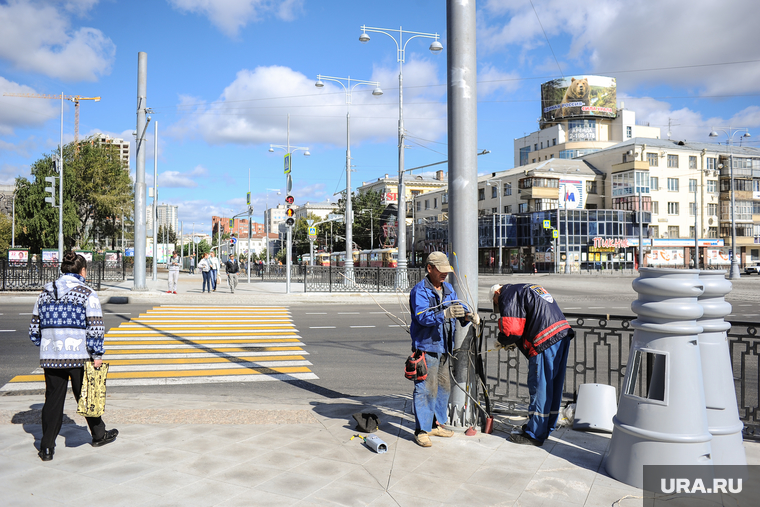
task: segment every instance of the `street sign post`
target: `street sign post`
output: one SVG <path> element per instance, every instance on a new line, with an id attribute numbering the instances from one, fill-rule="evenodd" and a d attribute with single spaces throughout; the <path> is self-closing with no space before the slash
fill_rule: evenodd
<path id="1" fill-rule="evenodd" d="M 291 155 L 292 154 L 288 153 L 284 156 L 284 174 L 289 175 L 291 171 Z"/>
<path id="2" fill-rule="evenodd" d="M 317 234 L 316 230 L 316 226 L 309 226 L 308 230 L 309 240 L 313 240 L 315 239 Z"/>

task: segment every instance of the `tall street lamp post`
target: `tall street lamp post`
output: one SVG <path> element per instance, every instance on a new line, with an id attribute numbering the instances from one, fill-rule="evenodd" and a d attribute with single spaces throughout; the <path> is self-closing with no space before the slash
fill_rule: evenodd
<path id="1" fill-rule="evenodd" d="M 743 137 L 751 137 L 747 128 L 734 128 L 730 127 L 724 128 L 713 128 L 708 137 L 718 137 L 719 135 L 716 130 L 720 130 L 726 134 L 729 151 L 730 179 L 731 233 L 731 247 L 732 251 L 731 266 L 729 274 L 729 279 L 740 279 L 740 274 L 738 260 L 738 250 L 736 244 L 735 202 L 734 174 L 733 170 L 732 146 L 733 136 L 738 132 L 744 131 Z"/>
<path id="2" fill-rule="evenodd" d="M 320 88 L 324 87 L 323 79 L 325 80 L 339 83 L 344 89 L 346 96 L 347 113 L 346 118 L 347 122 L 346 131 L 347 146 L 346 153 L 346 198 L 345 203 L 346 209 L 345 213 L 346 235 L 346 255 L 345 264 L 347 281 L 352 280 L 353 260 L 353 255 L 352 226 L 353 222 L 352 201 L 351 174 L 350 135 L 350 109 L 352 92 L 357 86 L 364 85 L 374 86 L 372 93 L 373 96 L 381 96 L 383 93 L 379 86 L 378 82 L 359 80 L 353 80 L 353 85 L 350 76 L 346 78 L 318 75 L 318 79 L 314 86 Z M 345 85 L 343 81 L 347 81 Z"/>
<path id="3" fill-rule="evenodd" d="M 501 233 L 502 229 L 502 221 L 501 219 L 503 210 L 502 205 L 502 195 L 503 193 L 502 180 L 498 179 L 490 179 L 486 181 L 486 185 L 491 186 L 497 184 L 499 203 L 499 211 L 497 214 L 499 218 L 499 239 L 498 237 L 499 245 L 498 270 L 499 275 L 502 273 L 502 237 Z"/>
<path id="4" fill-rule="evenodd" d="M 288 225 L 287 228 L 286 273 L 286 294 L 291 294 L 291 276 L 292 254 L 292 226 Z M 290 144 L 290 116 L 288 113 L 287 118 L 287 126 L 286 145 L 278 145 L 270 144 L 269 152 L 274 152 L 274 148 L 282 149 L 286 151 L 286 156 L 289 160 L 291 154 L 299 150 L 304 151 L 304 156 L 310 156 L 309 147 L 292 147 Z M 290 163 L 286 171 L 286 191 L 289 196 L 292 186 L 292 181 L 290 171 Z"/>
<path id="5" fill-rule="evenodd" d="M 365 43 L 369 42 L 370 38 L 367 32 L 385 34 L 393 40 L 397 49 L 397 61 L 399 65 L 399 110 L 398 133 L 398 168 L 399 172 L 398 195 L 398 223 L 397 240 L 398 253 L 397 274 L 398 283 L 402 283 L 407 268 L 406 249 L 406 198 L 403 178 L 404 174 L 404 135 L 403 112 L 403 64 L 405 60 L 405 51 L 407 43 L 415 38 L 427 38 L 434 39 L 429 47 L 430 51 L 437 54 L 442 51 L 443 47 L 439 40 L 439 35 L 435 33 L 429 33 L 406 31 L 401 28 L 397 29 L 376 28 L 363 25 L 361 27 L 362 33 L 359 38 L 360 42 Z M 398 38 L 388 32 L 396 33 Z M 408 36 L 404 42 L 404 34 Z"/>

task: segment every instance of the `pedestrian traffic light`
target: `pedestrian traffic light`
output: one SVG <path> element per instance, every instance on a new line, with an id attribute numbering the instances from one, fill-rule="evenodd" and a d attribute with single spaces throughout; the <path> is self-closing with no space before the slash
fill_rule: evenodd
<path id="1" fill-rule="evenodd" d="M 296 211 L 292 208 L 288 208 L 286 211 L 287 218 L 288 217 L 293 217 L 295 212 Z"/>
<path id="2" fill-rule="evenodd" d="M 50 177 L 45 177 L 46 182 L 50 183 L 50 186 L 46 186 L 44 189 L 46 193 L 50 193 L 50 196 L 45 197 L 45 201 L 51 203 L 53 207 L 56 207 L 56 198 L 55 183 L 56 177 L 52 176 L 48 176 Z"/>
<path id="3" fill-rule="evenodd" d="M 293 226 L 295 221 L 294 220 L 293 218 L 288 218 L 286 221 L 286 225 L 289 226 Z"/>

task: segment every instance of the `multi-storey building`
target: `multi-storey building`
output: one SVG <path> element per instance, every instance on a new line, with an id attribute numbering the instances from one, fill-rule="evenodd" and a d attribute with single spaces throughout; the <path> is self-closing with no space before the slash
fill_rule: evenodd
<path id="1" fill-rule="evenodd" d="M 212 216 L 212 230 L 215 237 L 219 234 L 233 234 L 239 238 L 248 238 L 249 228 L 249 221 L 246 219 L 235 218 L 231 219 L 227 217 Z M 250 225 L 252 237 L 265 234 L 265 224 L 260 224 L 252 221 Z M 232 227 L 230 227 L 230 220 L 233 220 Z"/>
<path id="2" fill-rule="evenodd" d="M 153 226 L 154 221 L 152 217 L 157 216 L 156 222 L 158 227 L 170 227 L 175 233 L 179 232 L 178 209 L 178 205 L 159 204 L 155 207 L 156 211 L 154 212 L 153 204 L 147 205 L 146 216 L 146 228 L 150 230 Z"/>
<path id="3" fill-rule="evenodd" d="M 317 203 L 307 202 L 303 205 L 296 208 L 294 218 L 297 220 L 301 218 L 306 218 L 310 215 L 314 215 L 322 219 L 326 219 L 329 214 L 337 213 L 338 205 L 334 203 L 324 202 L 315 202 Z"/>
<path id="4" fill-rule="evenodd" d="M 112 145 L 117 148 L 120 158 L 126 168 L 129 168 L 130 160 L 130 144 L 119 138 L 114 138 L 102 133 L 97 133 L 91 137 L 92 141 L 101 145 Z"/>

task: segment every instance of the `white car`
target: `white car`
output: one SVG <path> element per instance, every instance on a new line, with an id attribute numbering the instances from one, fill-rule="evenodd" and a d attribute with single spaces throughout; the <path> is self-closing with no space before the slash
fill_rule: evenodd
<path id="1" fill-rule="evenodd" d="M 745 266 L 745 274 L 749 275 L 752 274 L 760 274 L 760 262 L 753 262 Z"/>

